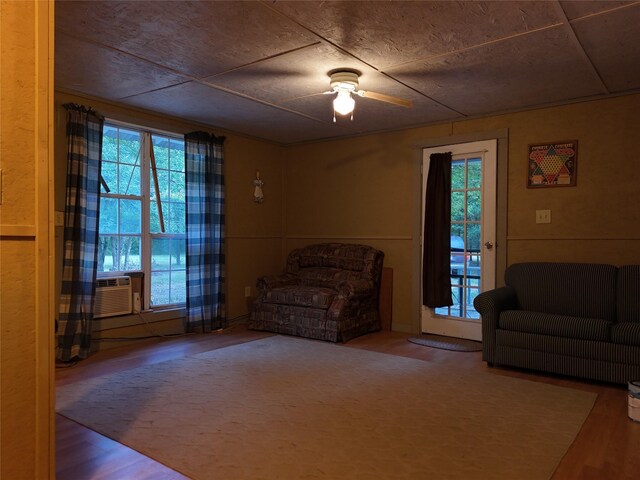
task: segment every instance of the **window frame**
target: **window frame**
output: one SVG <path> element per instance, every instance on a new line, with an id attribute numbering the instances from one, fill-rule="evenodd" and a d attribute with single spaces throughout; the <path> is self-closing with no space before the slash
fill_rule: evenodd
<path id="1" fill-rule="evenodd" d="M 140 270 L 126 270 L 103 272 L 96 273 L 99 278 L 131 274 L 141 272 L 144 277 L 143 286 L 144 310 L 153 310 L 157 311 L 176 308 L 182 308 L 186 306 L 186 301 L 170 303 L 152 306 L 151 301 L 152 263 L 152 243 L 154 239 L 182 239 L 186 240 L 186 215 L 185 217 L 185 233 L 173 233 L 151 232 L 151 194 L 153 178 L 151 174 L 150 151 L 150 143 L 155 135 L 161 136 L 184 143 L 184 138 L 182 134 L 143 126 L 106 118 L 103 126 L 139 132 L 141 138 L 139 159 L 140 171 L 140 195 L 119 194 L 100 192 L 100 198 L 112 198 L 141 200 Z M 138 234 L 123 234 L 117 233 L 118 238 L 126 236 L 138 236 Z M 186 272 L 185 274 L 185 293 L 186 291 Z M 186 269 L 186 251 L 185 253 L 185 271 Z M 172 171 L 169 165 L 167 170 Z"/>

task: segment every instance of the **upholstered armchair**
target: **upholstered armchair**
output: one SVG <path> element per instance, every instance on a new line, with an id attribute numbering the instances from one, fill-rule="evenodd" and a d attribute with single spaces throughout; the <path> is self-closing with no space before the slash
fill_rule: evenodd
<path id="1" fill-rule="evenodd" d="M 257 282 L 258 295 L 253 305 L 248 327 L 252 329 L 263 330 L 336 342 L 345 342 L 355 337 L 381 329 L 378 305 L 380 283 L 384 253 L 367 245 L 329 243 L 312 245 L 292 251 L 288 257 L 285 273 L 281 275 L 260 277 Z"/>

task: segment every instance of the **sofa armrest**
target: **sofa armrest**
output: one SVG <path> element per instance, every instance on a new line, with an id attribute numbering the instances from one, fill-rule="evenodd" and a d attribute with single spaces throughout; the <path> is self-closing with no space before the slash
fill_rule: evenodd
<path id="1" fill-rule="evenodd" d="M 256 285 L 259 290 L 264 290 L 296 284 L 298 279 L 296 275 L 287 274 L 283 274 L 283 275 L 265 276 L 258 278 Z"/>
<path id="2" fill-rule="evenodd" d="M 480 293 L 474 300 L 474 307 L 481 314 L 482 320 L 483 360 L 491 364 L 494 362 L 495 354 L 496 332 L 500 315 L 500 313 L 506 310 L 513 310 L 518 308 L 518 302 L 516 292 L 513 287 L 507 286 Z"/>

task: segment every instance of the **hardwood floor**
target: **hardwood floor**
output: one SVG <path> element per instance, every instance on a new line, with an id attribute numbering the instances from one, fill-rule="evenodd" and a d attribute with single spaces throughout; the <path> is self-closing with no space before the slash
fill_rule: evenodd
<path id="1" fill-rule="evenodd" d="M 358 348 L 419 359 L 444 365 L 451 363 L 464 366 L 472 371 L 515 377 L 598 393 L 596 403 L 581 431 L 556 470 L 553 479 L 615 480 L 636 478 L 640 469 L 640 423 L 632 422 L 627 415 L 627 391 L 625 387 L 540 374 L 505 368 L 490 368 L 483 363 L 479 352 L 463 353 L 434 349 L 408 342 L 406 333 L 378 332 L 352 340 L 343 348 Z M 56 470 L 58 480 L 141 480 L 145 479 L 162 480 L 186 479 L 183 475 L 125 446 L 61 416 L 56 414 Z M 58 386 L 137 367 L 183 357 L 206 351 L 267 337 L 269 333 L 248 331 L 241 324 L 221 333 L 146 340 L 134 345 L 109 349 L 98 353 L 73 367 L 56 369 L 56 382 Z"/>

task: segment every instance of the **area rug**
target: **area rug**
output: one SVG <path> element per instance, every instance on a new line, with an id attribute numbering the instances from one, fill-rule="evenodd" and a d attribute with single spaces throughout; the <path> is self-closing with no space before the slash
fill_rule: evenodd
<path id="1" fill-rule="evenodd" d="M 429 334 L 423 334 L 417 337 L 409 337 L 408 341 L 413 343 L 440 349 L 463 352 L 474 352 L 482 350 L 482 343 L 477 341 L 445 336 Z"/>
<path id="2" fill-rule="evenodd" d="M 574 439 L 595 402 L 596 394 L 487 373 L 468 373 L 456 367 L 304 339 L 276 336 L 175 360 L 142 367 L 57 388 L 57 412 L 130 447 L 194 479 L 256 480 L 341 479 L 548 479 Z"/>

